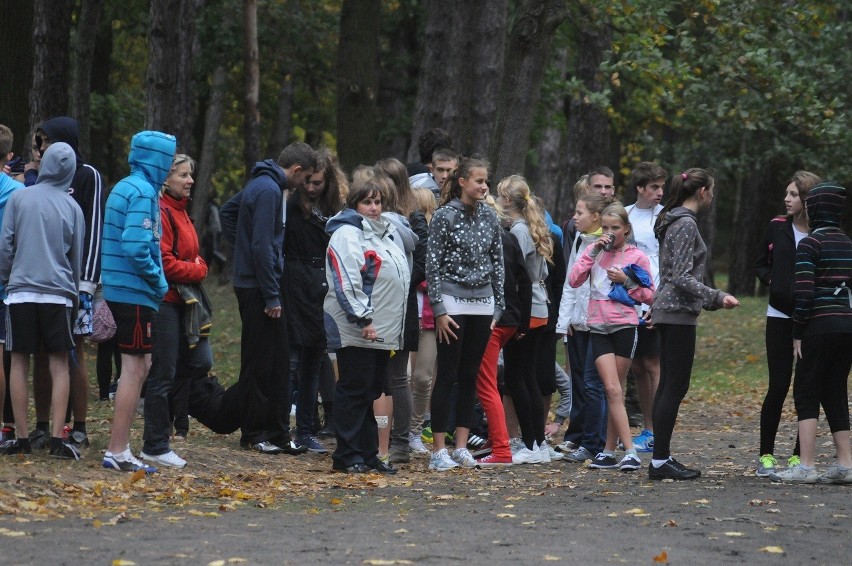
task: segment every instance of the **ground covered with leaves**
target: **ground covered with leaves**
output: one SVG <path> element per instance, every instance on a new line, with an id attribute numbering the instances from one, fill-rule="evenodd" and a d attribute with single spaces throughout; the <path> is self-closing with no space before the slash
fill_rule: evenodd
<path id="1" fill-rule="evenodd" d="M 753 563 L 777 561 L 778 555 L 824 563 L 845 556 L 845 534 L 852 508 L 849 486 L 781 486 L 754 477 L 759 407 L 754 396 L 704 392 L 685 403 L 673 445 L 680 461 L 703 469 L 702 479 L 693 483 L 649 482 L 645 470 L 633 473 L 594 470 L 581 465 L 560 463 L 484 470 L 459 470 L 447 473 L 428 472 L 426 459 L 415 459 L 395 476 L 332 474 L 330 456 L 265 456 L 240 449 L 236 437 L 216 436 L 194 422 L 188 440 L 174 447 L 190 462 L 184 470 L 165 469 L 153 476 L 122 474 L 101 468 L 101 451 L 108 435 L 108 420 L 100 420 L 90 427 L 94 442 L 80 462 L 55 461 L 40 451 L 27 458 L 9 458 L 0 462 L 0 533 L 4 549 L 15 549 L 7 563 L 83 562 L 221 564 L 247 561 L 253 563 L 441 563 L 473 553 L 478 562 L 524 561 L 705 563 L 711 561 Z M 788 410 L 779 437 L 779 454 L 789 453 L 794 435 L 793 416 Z M 820 460 L 825 466 L 834 454 L 826 431 L 820 439 Z M 55 534 L 62 534 L 57 544 L 43 545 L 36 541 Z"/>

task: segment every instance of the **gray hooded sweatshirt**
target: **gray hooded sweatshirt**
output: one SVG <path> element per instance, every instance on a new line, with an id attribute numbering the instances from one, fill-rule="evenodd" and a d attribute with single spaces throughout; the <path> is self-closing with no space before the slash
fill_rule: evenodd
<path id="1" fill-rule="evenodd" d="M 16 293 L 37 293 L 58 296 L 69 300 L 75 309 L 80 284 L 82 251 L 85 223 L 82 210 L 68 193 L 76 168 L 76 154 L 67 143 L 59 142 L 51 145 L 44 153 L 37 182 L 32 187 L 16 191 L 9 200 L 5 210 L 0 238 L 0 278 L 10 295 Z"/>

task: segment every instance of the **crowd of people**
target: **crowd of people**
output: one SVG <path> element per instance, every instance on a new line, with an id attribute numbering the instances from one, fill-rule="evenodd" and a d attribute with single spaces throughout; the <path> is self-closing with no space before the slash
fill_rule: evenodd
<path id="1" fill-rule="evenodd" d="M 86 426 L 88 387 L 83 341 L 88 336 L 99 341 L 98 380 L 100 399 L 113 398 L 114 412 L 103 468 L 155 474 L 159 467 L 183 468 L 188 462 L 176 452 L 188 434 L 189 416 L 219 434 L 240 433 L 240 446 L 262 454 L 326 454 L 335 439 L 330 468 L 338 473 L 395 473 L 413 457 L 428 457 L 429 470 L 588 461 L 589 468 L 630 472 L 641 469 L 645 452 L 649 479 L 691 480 L 701 474 L 672 457 L 672 439 L 680 405 L 690 386 L 699 312 L 739 306 L 737 298 L 705 284 L 708 255 L 696 218 L 714 202 L 715 180 L 705 169 L 693 168 L 671 175 L 655 163 L 638 163 L 625 191 L 637 197 L 627 208 L 617 199 L 614 172 L 597 166 L 574 184 L 575 214 L 559 226 L 520 174 L 492 181 L 486 160 L 457 154 L 446 131 L 432 129 L 420 138 L 420 162 L 406 165 L 391 157 L 346 174 L 331 151 L 293 142 L 276 158 L 256 163 L 247 185 L 217 210 L 216 232 L 232 245 L 232 281 L 241 320 L 240 370 L 237 381 L 226 389 L 212 374 L 211 305 L 203 286 L 209 267 L 189 213 L 195 164 L 170 134 L 143 130 L 130 140 L 130 174 L 105 192 L 100 175 L 79 153 L 77 123 L 69 117 L 45 120 L 32 134 L 32 156 L 22 168 L 10 168 L 12 133 L 0 124 L 0 286 L 4 360 L 0 396 L 4 409 L 0 454 L 28 454 L 44 448 L 55 458 L 77 460 L 89 444 Z M 756 475 L 778 481 L 852 483 L 847 379 L 852 361 L 852 243 L 841 227 L 846 190 L 801 170 L 791 177 L 785 193 L 786 216 L 773 219 L 756 255 L 756 275 L 770 289 L 766 328 L 769 385 L 762 409 Z M 774 449 L 784 401 L 794 376 L 794 400 L 799 422 L 795 451 L 782 468 Z M 815 442 L 821 405 L 837 447 L 836 460 L 822 474 L 815 468 Z M 643 417 L 641 432 L 632 434 L 624 397 L 632 375 Z M 137 457 L 129 443 L 136 411 L 144 415 L 143 443 Z M 36 423 L 30 431 L 27 377 L 32 356 Z M 556 362 L 559 342 L 565 346 L 566 369 Z M 110 393 L 113 358 L 120 374 Z M 554 419 L 548 418 L 556 392 L 560 396 Z M 552 438 L 567 419 L 562 440 Z"/>

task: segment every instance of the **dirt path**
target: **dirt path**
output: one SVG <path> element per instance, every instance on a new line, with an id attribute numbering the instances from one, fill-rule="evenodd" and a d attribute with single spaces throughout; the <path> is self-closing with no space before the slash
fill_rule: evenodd
<path id="1" fill-rule="evenodd" d="M 440 474 L 427 472 L 425 460 L 417 460 L 395 477 L 331 475 L 329 456 L 263 457 L 236 449 L 236 439 L 196 433 L 181 452 L 191 463 L 185 470 L 170 470 L 141 481 L 100 469 L 97 447 L 91 448 L 84 463 L 53 462 L 38 454 L 26 461 L 0 461 L 0 564 L 109 564 L 118 559 L 139 564 L 315 563 L 382 564 L 407 563 L 441 564 L 462 561 L 477 564 L 529 563 L 533 562 L 710 564 L 848 563 L 851 547 L 848 534 L 852 505 L 850 486 L 794 486 L 773 484 L 753 476 L 757 423 L 754 402 L 721 403 L 708 400 L 685 405 L 673 445 L 677 458 L 704 471 L 698 482 L 649 482 L 645 470 L 635 473 L 600 471 L 563 463 L 494 470 L 469 470 Z M 826 466 L 834 453 L 827 434 L 821 436 L 819 462 Z M 792 419 L 787 419 L 778 438 L 782 453 L 791 446 Z"/>

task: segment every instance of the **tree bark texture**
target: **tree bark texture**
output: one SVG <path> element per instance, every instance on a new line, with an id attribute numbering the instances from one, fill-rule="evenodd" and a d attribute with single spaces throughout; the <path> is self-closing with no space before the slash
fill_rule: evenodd
<path id="1" fill-rule="evenodd" d="M 279 81 L 279 88 L 277 100 L 277 115 L 274 128 L 270 137 L 267 149 L 267 155 L 272 156 L 278 156 L 283 148 L 291 141 L 292 118 L 294 87 L 294 81 L 292 73 L 283 67 L 280 72 Z"/>
<path id="2" fill-rule="evenodd" d="M 564 177 L 566 166 L 566 132 L 563 121 L 559 119 L 565 114 L 565 98 L 560 96 L 555 98 L 552 105 L 541 104 L 544 115 L 543 121 L 545 125 L 540 132 L 540 138 L 535 147 L 536 161 L 534 165 L 528 161 L 526 167 L 526 176 L 534 193 L 544 201 L 546 207 L 552 214 L 557 194 L 562 190 L 570 190 L 574 184 Z M 561 48 L 555 51 L 551 67 L 563 80 L 567 74 L 568 62 L 568 48 Z M 558 224 L 565 219 L 553 215 L 554 221 Z"/>
<path id="3" fill-rule="evenodd" d="M 30 118 L 29 131 L 33 131 L 37 124 L 51 117 L 67 115 L 69 106 L 68 87 L 69 48 L 70 44 L 71 2 L 58 2 L 51 0 L 33 0 L 34 13 L 32 35 L 33 61 L 33 74 L 32 87 L 29 94 Z"/>
<path id="4" fill-rule="evenodd" d="M 616 163 L 612 163 L 609 122 L 604 109 L 593 103 L 583 93 L 572 96 L 566 105 L 567 125 L 565 154 L 567 163 L 563 173 L 564 181 L 556 195 L 553 213 L 561 219 L 572 213 L 575 205 L 573 191 L 573 187 L 577 180 L 595 166 L 604 165 L 616 169 Z M 610 49 L 612 40 L 610 32 L 605 22 L 594 24 L 598 20 L 587 17 L 587 23 L 578 26 L 577 52 L 575 58 L 575 77 L 580 80 L 587 92 L 599 92 L 604 88 L 605 78 L 600 71 L 600 66 L 606 51 Z"/>
<path id="5" fill-rule="evenodd" d="M 0 89 L 0 122 L 10 128 L 14 134 L 13 151 L 16 156 L 21 155 L 28 160 L 31 146 L 28 96 L 32 83 L 33 67 L 32 40 L 33 6 L 31 2 L 16 3 L 15 24 L 6 26 L 0 36 L 0 50 L 4 55 L 4 74 L 3 85 Z"/>
<path id="6" fill-rule="evenodd" d="M 104 0 L 81 0 L 74 49 L 74 58 L 71 82 L 71 114 L 79 123 L 79 140 L 78 147 L 81 154 L 87 161 L 91 157 L 90 150 L 90 98 L 92 87 L 92 68 L 98 29 L 104 6 Z"/>
<path id="7" fill-rule="evenodd" d="M 260 79 L 257 22 L 257 0 L 244 0 L 243 7 L 244 41 L 243 45 L 244 67 L 244 136 L 245 140 L 244 151 L 244 158 L 246 169 L 246 178 L 248 178 L 254 165 L 260 158 L 260 130 L 259 85 Z"/>
<path id="8" fill-rule="evenodd" d="M 433 0 L 426 4 L 426 16 L 423 55 L 414 114 L 411 142 L 408 153 L 408 161 L 420 161 L 416 140 L 431 128 L 442 128 L 451 135 L 456 150 L 466 154 L 476 153 L 485 154 L 490 146 L 500 87 L 504 69 L 507 19 L 507 0 L 479 0 L 467 2 L 457 2 L 453 0 Z"/>
<path id="9" fill-rule="evenodd" d="M 379 16 L 382 3 L 378 0 L 344 0 L 341 9 L 337 69 L 338 81 L 337 94 L 337 147 L 341 166 L 348 172 L 360 164 L 372 164 L 377 160 L 378 138 L 378 118 L 377 97 L 379 82 Z"/>
<path id="10" fill-rule="evenodd" d="M 736 230 L 735 245 L 731 245 L 728 272 L 728 292 L 738 296 L 755 296 L 756 275 L 754 267 L 755 253 L 766 229 L 763 212 L 763 205 L 767 199 L 766 195 L 780 194 L 780 191 L 772 191 L 778 185 L 773 173 L 784 169 L 784 163 L 776 166 L 760 167 L 753 170 L 746 176 L 744 183 L 737 187 L 738 197 L 731 225 Z"/>
<path id="11" fill-rule="evenodd" d="M 192 69 L 197 11 L 201 4 L 201 0 L 152 0 L 150 7 L 146 109 L 146 128 L 174 134 L 178 142 L 178 152 L 190 152 L 192 135 L 193 109 Z"/>
<path id="12" fill-rule="evenodd" d="M 213 174 L 215 168 L 218 133 L 223 119 L 227 82 L 227 71 L 225 65 L 220 65 L 214 70 L 209 104 L 207 108 L 201 153 L 195 177 L 196 182 L 193 189 L 193 202 L 192 217 L 200 242 L 206 230 Z"/>
<path id="13" fill-rule="evenodd" d="M 535 108 L 539 100 L 541 87 L 556 28 L 567 16 L 568 11 L 563 0 L 527 0 L 519 3 L 517 16 L 509 40 L 494 136 L 489 152 L 492 169 L 492 178 L 499 179 L 511 174 L 523 172 Z"/>

